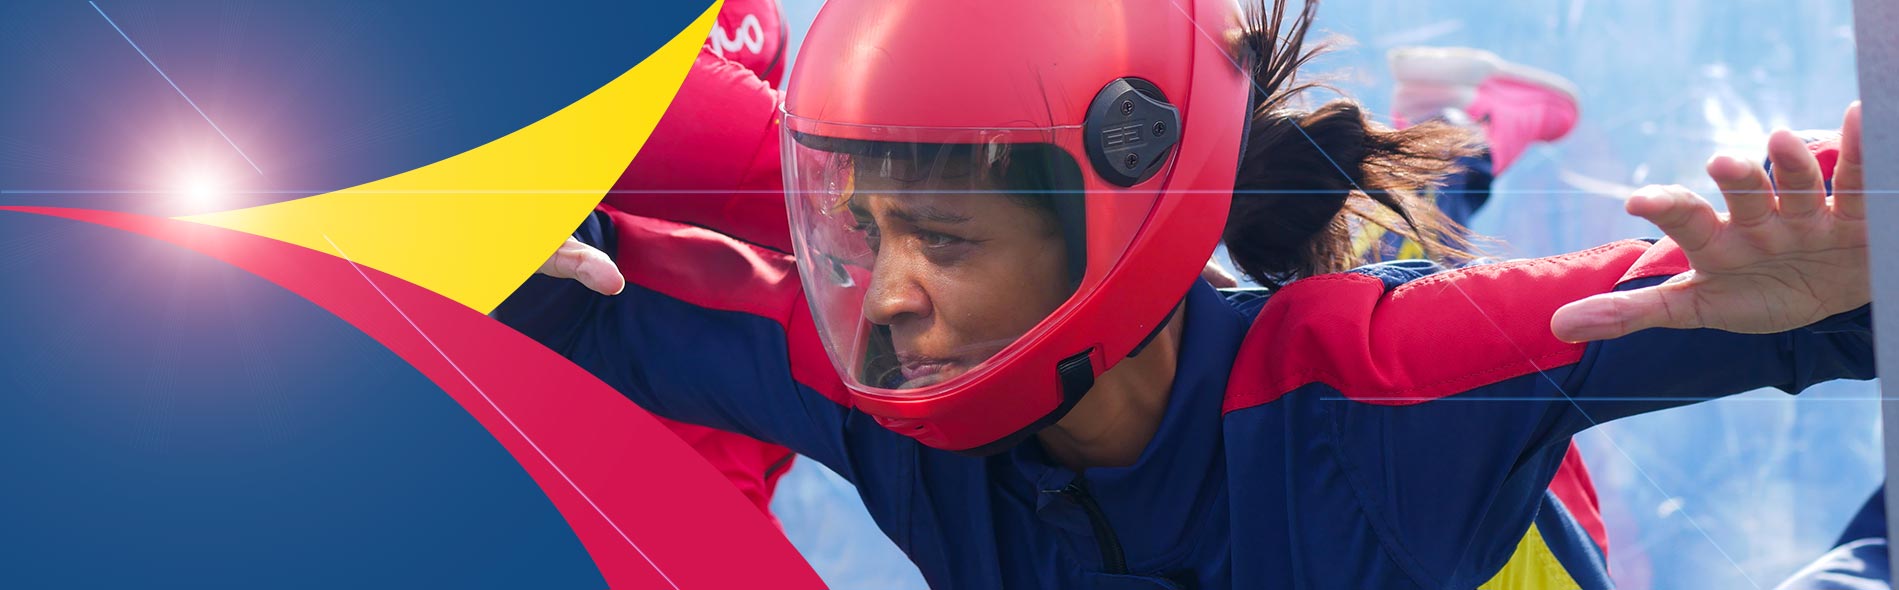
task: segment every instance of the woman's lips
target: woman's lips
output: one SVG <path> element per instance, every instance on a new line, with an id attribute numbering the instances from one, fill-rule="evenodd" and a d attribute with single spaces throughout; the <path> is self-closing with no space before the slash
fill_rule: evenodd
<path id="1" fill-rule="evenodd" d="M 936 374 L 943 371 L 949 367 L 951 363 L 945 360 L 931 359 L 929 360 L 903 360 L 901 368 L 901 373 L 906 380 L 912 380 Z"/>
<path id="2" fill-rule="evenodd" d="M 902 389 L 912 389 L 926 386 L 941 382 L 958 373 L 955 369 L 956 363 L 952 361 L 940 359 L 907 359 L 902 362 L 901 373 L 905 381 L 897 388 Z"/>

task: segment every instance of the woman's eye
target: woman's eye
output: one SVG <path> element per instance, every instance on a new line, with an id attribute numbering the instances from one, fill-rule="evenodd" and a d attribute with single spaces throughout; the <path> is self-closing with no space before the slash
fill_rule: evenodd
<path id="1" fill-rule="evenodd" d="M 867 244 L 873 252 L 877 250 L 880 244 L 881 238 L 881 232 L 877 225 L 873 222 L 861 220 L 852 226 L 853 230 L 863 235 Z"/>
<path id="2" fill-rule="evenodd" d="M 946 247 L 964 242 L 965 240 L 951 235 L 934 232 L 922 231 L 917 233 L 919 239 L 926 247 Z"/>

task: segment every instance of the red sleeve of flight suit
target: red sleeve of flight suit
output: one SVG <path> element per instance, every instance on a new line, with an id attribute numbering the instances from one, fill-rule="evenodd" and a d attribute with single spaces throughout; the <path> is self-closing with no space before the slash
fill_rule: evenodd
<path id="1" fill-rule="evenodd" d="M 784 252 L 791 250 L 779 162 L 777 94 L 750 69 L 702 50 L 668 111 L 603 203 L 622 212 L 711 228 L 738 239 Z"/>
<path id="2" fill-rule="evenodd" d="M 1572 441 L 1548 489 L 1552 492 L 1586 533 L 1605 557 L 1609 554 L 1609 543 L 1596 489 L 1576 444 Z"/>
<path id="3" fill-rule="evenodd" d="M 1833 176 L 1833 172 L 1839 158 L 1840 143 L 1838 139 L 1833 139 L 1810 143 L 1808 147 L 1816 157 L 1826 180 L 1831 181 Z"/>
<path id="4" fill-rule="evenodd" d="M 714 54 L 738 63 L 751 71 L 773 88 L 778 88 L 789 60 L 789 35 L 779 0 L 725 0 L 704 48 Z"/>
<path id="5" fill-rule="evenodd" d="M 786 252 L 791 248 L 783 200 L 777 150 L 777 94 L 772 83 L 782 76 L 785 54 L 784 23 L 774 0 L 761 2 L 729 2 L 719 16 L 719 24 L 696 59 L 676 97 L 643 148 L 602 203 L 623 212 L 711 228 L 744 241 Z M 661 419 L 767 514 L 775 485 L 795 455 L 788 449 L 744 436 Z"/>

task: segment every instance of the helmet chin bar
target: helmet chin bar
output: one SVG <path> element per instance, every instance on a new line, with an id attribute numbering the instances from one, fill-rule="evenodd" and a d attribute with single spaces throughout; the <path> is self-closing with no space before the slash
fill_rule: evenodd
<path id="1" fill-rule="evenodd" d="M 955 451 L 959 454 L 976 457 L 986 457 L 995 455 L 1013 448 L 1041 430 L 1057 422 L 1065 416 L 1095 384 L 1095 374 L 1091 358 L 1095 349 L 1091 348 L 1061 361 L 1056 367 L 1062 395 L 1062 403 L 1049 413 L 1031 424 L 999 440 L 974 448 Z"/>
<path id="2" fill-rule="evenodd" d="M 1014 447 L 1041 430 L 1061 420 L 1095 384 L 1095 374 L 1092 361 L 1094 349 L 1090 348 L 1065 359 L 1056 365 L 1062 396 L 1062 403 L 1049 413 L 1031 424 L 999 440 L 977 447 L 956 452 L 967 456 L 982 457 L 993 456 Z M 1166 327 L 1181 307 L 1176 304 L 1162 319 L 1149 334 L 1127 356 L 1133 358 L 1139 355 Z"/>

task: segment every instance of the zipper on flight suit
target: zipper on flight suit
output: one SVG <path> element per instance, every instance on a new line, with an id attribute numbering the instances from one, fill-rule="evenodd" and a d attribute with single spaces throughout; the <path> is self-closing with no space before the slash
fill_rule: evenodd
<path id="1" fill-rule="evenodd" d="M 1057 492 L 1076 503 L 1088 516 L 1094 535 L 1097 540 L 1106 573 L 1121 575 L 1129 574 L 1124 551 L 1103 510 L 1090 493 L 1085 479 L 1078 477 Z"/>

